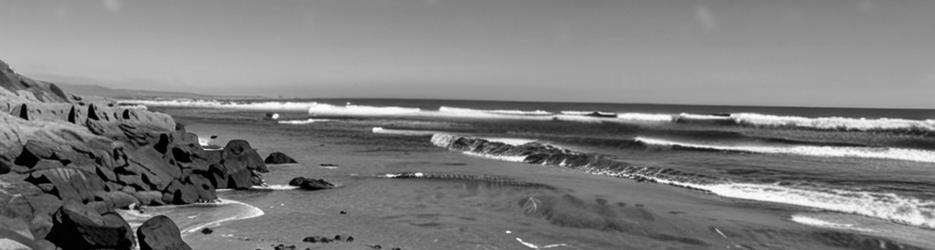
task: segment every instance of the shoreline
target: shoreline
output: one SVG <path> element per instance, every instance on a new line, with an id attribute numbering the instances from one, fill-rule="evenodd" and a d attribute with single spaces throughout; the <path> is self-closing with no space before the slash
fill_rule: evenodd
<path id="1" fill-rule="evenodd" d="M 470 181 L 470 176 L 488 176 L 492 173 L 519 181 L 555 185 L 561 194 L 572 190 L 573 197 L 597 197 L 597 204 L 586 200 L 587 207 L 610 205 L 616 198 L 627 204 L 621 215 L 636 216 L 641 213 L 652 213 L 656 224 L 641 230 L 688 231 L 702 234 L 704 241 L 746 241 L 744 229 L 752 226 L 778 229 L 791 242 L 797 239 L 805 244 L 822 244 L 822 237 L 837 237 L 828 233 L 833 229 L 809 226 L 791 220 L 791 215 L 810 211 L 809 208 L 778 203 L 774 204 L 703 194 L 693 190 L 665 185 L 649 185 L 632 180 L 588 174 L 557 167 L 544 167 L 520 163 L 495 161 L 450 151 L 419 141 L 426 146 L 403 151 L 373 150 L 365 141 L 387 135 L 371 134 L 372 127 L 347 130 L 335 124 L 313 124 L 317 132 L 312 134 L 296 134 L 290 131 L 303 131 L 304 126 L 280 125 L 254 121 L 228 123 L 206 119 L 188 123 L 191 130 L 214 133 L 225 139 L 236 134 L 254 142 L 262 152 L 281 151 L 298 157 L 299 164 L 271 166 L 272 172 L 264 177 L 271 183 L 283 183 L 295 175 L 309 175 L 346 183 L 347 188 L 318 192 L 272 192 L 245 200 L 267 211 L 263 221 L 297 220 L 313 220 L 318 226 L 293 225 L 264 234 L 251 233 L 257 230 L 271 230 L 269 223 L 252 220 L 227 223 L 217 228 L 230 238 L 190 237 L 194 245 L 219 247 L 248 242 L 292 242 L 298 245 L 301 234 L 295 232 L 341 231 L 354 234 L 356 238 L 395 242 L 389 239 L 393 233 L 375 233 L 371 227 L 382 228 L 384 223 L 394 224 L 396 220 L 378 219 L 383 212 L 360 210 L 357 206 L 391 207 L 397 202 L 376 200 L 364 203 L 355 199 L 372 196 L 359 193 L 368 191 L 381 193 L 381 188 L 393 190 L 413 185 L 437 188 L 452 185 L 480 185 L 491 189 L 492 194 L 511 189 L 511 185 L 502 186 Z M 542 245 L 554 241 L 536 236 L 511 225 L 495 234 L 483 233 L 499 246 L 514 246 L 526 248 L 514 238 Z M 408 172 L 464 174 L 465 181 L 428 181 L 378 178 L 378 174 Z M 446 196 L 424 194 L 412 197 L 417 200 L 447 200 Z M 849 245 L 881 235 L 848 236 Z M 438 218 L 439 222 L 412 222 L 416 225 L 464 223 Z M 315 201 L 307 205 L 292 204 L 298 196 Z M 410 248 L 423 248 L 435 245 L 413 240 Z M 578 248 L 592 243 L 572 240 L 565 243 Z M 408 200 L 406 192 L 398 193 L 385 198 Z M 332 134 L 355 133 L 355 136 L 340 136 L 341 140 L 335 140 Z M 329 169 L 316 167 L 319 163 L 340 165 Z M 545 204 L 560 201 L 546 197 L 538 198 Z M 336 215 L 338 210 L 347 210 L 351 217 Z M 708 228 L 698 226 L 712 224 L 711 220 L 723 221 Z M 371 217 L 365 225 L 356 216 Z M 574 233 L 564 237 L 594 237 Z M 562 221 L 545 221 L 550 228 Z M 519 188 L 525 192 L 538 193 L 537 189 Z M 680 230 L 660 225 L 674 223 Z M 503 231 L 520 232 L 509 237 Z M 890 237 L 906 243 L 908 238 Z M 543 223 L 532 216 L 530 223 Z M 417 207 L 434 204 L 418 202 Z M 368 134 L 355 140 L 361 131 Z M 519 216 L 531 217 L 520 210 Z M 347 200 L 343 196 L 360 198 Z M 643 209 L 654 206 L 655 211 Z M 414 221 L 426 220 L 413 217 Z M 813 235 L 807 232 L 822 232 Z"/>

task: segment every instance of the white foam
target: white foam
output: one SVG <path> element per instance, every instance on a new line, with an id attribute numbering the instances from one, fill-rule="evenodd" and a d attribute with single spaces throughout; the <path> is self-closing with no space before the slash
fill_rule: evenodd
<path id="1" fill-rule="evenodd" d="M 517 146 L 526 144 L 534 142 L 536 142 L 536 140 L 517 138 L 489 138 L 485 137 L 483 138 L 479 138 L 489 141 L 494 142 L 498 142 L 510 145 Z"/>
<path id="2" fill-rule="evenodd" d="M 308 118 L 310 119 L 298 120 L 286 120 L 276 122 L 279 124 L 300 125 L 315 123 L 320 122 L 327 122 L 332 120 L 326 119 L 320 119 Z"/>
<path id="3" fill-rule="evenodd" d="M 253 218 L 261 216 L 265 214 L 263 210 L 245 203 L 233 200 L 221 199 L 220 198 L 220 202 L 210 205 L 227 205 L 234 204 L 244 206 L 250 209 L 247 211 L 237 214 L 230 215 L 230 216 L 213 221 L 190 227 L 182 231 L 185 233 L 193 233 L 206 227 L 215 227 L 225 222 Z"/>
<path id="4" fill-rule="evenodd" d="M 498 117 L 498 115 L 517 116 L 545 116 L 553 114 L 547 111 L 539 110 L 530 111 L 516 110 L 487 110 L 464 108 L 442 106 L 437 110 L 441 113 L 451 114 L 455 116 L 463 116 L 467 117 L 478 116 L 491 116 Z"/>
<path id="5" fill-rule="evenodd" d="M 730 120 L 730 117 L 724 116 L 711 115 L 697 114 L 685 113 L 681 113 L 675 116 L 675 120 L 681 119 L 694 120 L 708 120 L 713 121 Z"/>
<path id="6" fill-rule="evenodd" d="M 768 184 L 727 183 L 729 184 L 699 185 L 690 185 L 693 187 L 709 191 L 720 196 L 745 199 L 790 204 L 856 214 L 884 219 L 904 224 L 931 228 L 935 228 L 935 201 L 921 200 L 915 198 L 902 196 L 890 193 L 880 193 L 852 191 L 829 189 L 804 189 Z"/>
<path id="7" fill-rule="evenodd" d="M 808 189 L 770 184 L 737 183 L 703 184 L 689 183 L 663 179 L 647 175 L 630 175 L 605 169 L 598 169 L 590 167 L 584 167 L 585 172 L 593 174 L 627 178 L 639 177 L 653 180 L 657 183 L 706 191 L 719 196 L 750 200 L 788 204 L 854 214 L 882 219 L 907 225 L 917 226 L 931 229 L 935 229 L 935 201 L 906 197 L 890 193 L 880 193 L 831 189 Z"/>
<path id="8" fill-rule="evenodd" d="M 631 121 L 659 122 L 671 122 L 674 120 L 674 116 L 670 114 L 661 114 L 639 113 L 621 113 L 617 115 L 617 119 Z"/>
<path id="9" fill-rule="evenodd" d="M 420 112 L 420 108 L 414 108 L 390 106 L 374 106 L 354 105 L 349 103 L 344 106 L 338 106 L 329 104 L 317 103 L 312 103 L 308 108 L 309 115 L 318 116 L 342 116 L 359 117 L 382 116 L 412 115 Z"/>
<path id="10" fill-rule="evenodd" d="M 806 216 L 804 215 L 796 214 L 791 216 L 790 220 L 798 223 L 816 227 L 851 230 L 865 232 L 870 232 L 875 231 L 871 229 L 859 228 L 852 224 L 841 223 L 837 223 L 823 220 L 816 218 Z"/>
<path id="11" fill-rule="evenodd" d="M 757 126 L 811 128 L 816 129 L 853 130 L 863 131 L 913 129 L 928 131 L 935 131 L 935 120 L 916 120 L 885 118 L 872 119 L 862 118 L 830 117 L 824 117 L 812 118 L 796 116 L 782 116 L 752 113 L 737 113 L 729 116 L 740 124 Z"/>
<path id="12" fill-rule="evenodd" d="M 250 187 L 252 188 L 250 189 L 261 190 L 294 190 L 300 188 L 296 186 L 286 185 L 255 185 Z"/>
<path id="13" fill-rule="evenodd" d="M 519 163 L 525 162 L 526 156 L 509 156 L 499 155 L 485 154 L 466 151 L 461 152 L 466 155 L 485 158 L 503 161 L 514 162 L 521 162 Z"/>
<path id="14" fill-rule="evenodd" d="M 849 147 L 827 146 L 772 146 L 750 145 L 717 145 L 679 142 L 667 140 L 641 137 L 637 137 L 635 140 L 649 145 L 662 146 L 677 146 L 689 148 L 759 153 L 774 154 L 788 154 L 823 157 L 845 157 L 860 158 L 883 159 L 923 162 L 935 163 L 935 151 L 911 149 L 868 147 Z"/>

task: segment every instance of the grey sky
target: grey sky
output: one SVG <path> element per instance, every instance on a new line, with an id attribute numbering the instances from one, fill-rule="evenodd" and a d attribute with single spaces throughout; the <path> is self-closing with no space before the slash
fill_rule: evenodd
<path id="1" fill-rule="evenodd" d="M 267 1 L 250 0 L 78 1 L 0 0 L 0 57 L 22 73 L 44 79 L 77 82 L 97 82 L 110 87 L 201 92 L 219 94 L 249 94 L 312 97 L 390 97 L 719 104 L 851 106 L 935 108 L 935 0 L 638 0 L 367 0 Z"/>

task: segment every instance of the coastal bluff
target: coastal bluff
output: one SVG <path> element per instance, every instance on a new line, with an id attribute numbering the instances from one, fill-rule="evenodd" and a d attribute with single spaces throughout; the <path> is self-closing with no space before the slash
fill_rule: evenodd
<path id="1" fill-rule="evenodd" d="M 52 83 L 34 80 L 16 73 L 5 63 L 0 60 L 0 202 L 0 249 L 132 249 L 139 238 L 170 238 L 178 241 L 163 244 L 178 247 L 186 244 L 177 236 L 161 236 L 145 235 L 155 230 L 142 230 L 134 233 L 129 224 L 115 210 L 143 206 L 154 206 L 216 201 L 215 189 L 246 189 L 263 182 L 259 174 L 268 171 L 262 158 L 245 140 L 232 140 L 221 150 L 206 150 L 199 143 L 197 135 L 188 132 L 169 115 L 150 111 L 138 106 L 123 106 L 107 101 L 87 101 L 82 97 L 70 94 Z M 158 218 L 160 224 L 166 224 L 167 218 Z M 156 230 L 165 235 L 165 230 Z"/>

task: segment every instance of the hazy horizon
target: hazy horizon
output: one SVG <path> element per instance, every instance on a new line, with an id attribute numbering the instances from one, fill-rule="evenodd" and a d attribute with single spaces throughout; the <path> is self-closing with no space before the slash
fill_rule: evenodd
<path id="1" fill-rule="evenodd" d="M 826 1 L 709 0 L 683 1 L 435 0 L 203 1 L 54 1 L 0 1 L 0 58 L 22 74 L 38 79 L 77 84 L 95 84 L 112 88 L 183 92 L 219 95 L 250 95 L 310 98 L 398 98 L 620 103 L 904 108 L 935 108 L 935 50 L 931 50 L 935 40 L 935 1 L 830 0 Z"/>

